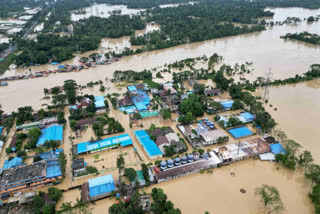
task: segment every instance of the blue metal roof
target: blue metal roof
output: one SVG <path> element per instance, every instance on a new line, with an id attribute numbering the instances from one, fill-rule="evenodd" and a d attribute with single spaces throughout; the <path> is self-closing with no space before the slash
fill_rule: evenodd
<path id="1" fill-rule="evenodd" d="M 1 135 L 4 127 L 0 127 L 0 135 Z"/>
<path id="2" fill-rule="evenodd" d="M 21 157 L 14 157 L 14 158 L 10 160 L 11 161 L 6 160 L 3 167 L 3 170 L 19 166 L 23 163 L 23 161 Z"/>
<path id="3" fill-rule="evenodd" d="M 283 153 L 281 154 L 286 154 L 286 151 L 285 150 L 280 143 L 278 143 L 270 145 L 271 151 L 273 154 L 279 154 Z"/>
<path id="4" fill-rule="evenodd" d="M 104 100 L 97 100 L 99 101 L 95 101 L 94 104 L 96 108 L 100 108 L 105 107 L 105 105 Z"/>
<path id="5" fill-rule="evenodd" d="M 243 112 L 245 113 L 240 113 L 240 116 L 244 117 L 247 123 L 248 122 L 252 122 L 255 118 L 253 114 L 252 116 L 252 114 L 248 112 Z"/>
<path id="6" fill-rule="evenodd" d="M 228 132 L 235 138 L 240 138 L 252 135 L 253 133 L 246 127 L 245 126 L 241 127 L 232 129 L 229 129 Z"/>
<path id="7" fill-rule="evenodd" d="M 113 179 L 112 174 L 109 174 L 107 175 L 88 180 L 89 187 L 89 191 L 90 197 L 94 197 L 103 194 L 108 193 L 115 190 L 114 180 Z"/>
<path id="8" fill-rule="evenodd" d="M 62 175 L 61 167 L 60 166 L 60 162 L 57 160 L 49 160 L 47 161 L 46 174 L 46 178 L 54 178 L 58 177 Z"/>
<path id="9" fill-rule="evenodd" d="M 230 100 L 221 102 L 220 103 L 223 107 L 225 109 L 231 108 L 234 102 L 233 100 Z"/>
<path id="10" fill-rule="evenodd" d="M 145 130 L 139 130 L 134 132 L 137 138 L 140 143 L 144 148 L 144 149 L 150 157 L 158 155 L 162 155 L 162 153 L 161 151 L 153 140 L 151 140 L 149 135 L 148 134 Z"/>
<path id="11" fill-rule="evenodd" d="M 115 146 L 119 144 L 122 146 L 125 146 L 132 145 L 132 141 L 128 134 L 122 134 L 124 135 L 120 135 L 108 138 L 103 139 L 98 141 L 92 142 L 86 141 L 88 142 L 83 142 L 77 145 L 78 154 L 79 154 L 92 151 L 95 150 L 103 149 L 103 148 Z"/>
<path id="12" fill-rule="evenodd" d="M 63 126 L 59 126 L 55 125 L 41 130 L 42 134 L 40 136 L 36 145 L 38 145 L 36 146 L 42 145 L 47 141 L 54 140 L 58 140 L 62 141 L 63 139 Z"/>

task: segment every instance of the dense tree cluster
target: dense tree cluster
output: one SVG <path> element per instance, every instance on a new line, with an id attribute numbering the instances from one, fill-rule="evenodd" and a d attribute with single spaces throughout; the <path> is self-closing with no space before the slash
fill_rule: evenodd
<path id="1" fill-rule="evenodd" d="M 303 32 L 299 33 L 295 33 L 293 34 L 289 33 L 282 37 L 282 38 L 287 39 L 296 40 L 312 44 L 317 45 L 319 45 L 320 43 L 320 36 L 316 34 L 314 34 L 307 32 Z"/>

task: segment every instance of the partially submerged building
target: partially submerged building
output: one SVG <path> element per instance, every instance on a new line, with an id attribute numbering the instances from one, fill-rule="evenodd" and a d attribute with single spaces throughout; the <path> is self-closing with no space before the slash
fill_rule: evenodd
<path id="1" fill-rule="evenodd" d="M 80 143 L 75 146 L 76 154 L 91 153 L 96 152 L 115 147 L 122 146 L 122 147 L 132 145 L 132 141 L 128 134 L 121 134 L 123 135 L 118 135 L 116 136 L 103 139 L 94 142 L 90 142 L 88 141 Z"/>
<path id="2" fill-rule="evenodd" d="M 203 158 L 193 162 L 191 162 L 170 168 L 155 174 L 155 177 L 158 183 L 164 182 L 176 178 L 199 172 L 202 170 L 213 168 L 217 167 L 221 162 L 221 160 L 213 153 L 211 153 L 211 154 L 206 157 L 208 158 Z"/>
<path id="3" fill-rule="evenodd" d="M 231 109 L 234 102 L 233 100 L 226 100 L 228 101 L 223 101 L 219 103 L 223 106 L 224 111 L 225 110 L 230 110 Z"/>
<path id="4" fill-rule="evenodd" d="M 85 183 L 82 186 L 82 194 L 81 192 L 82 201 L 94 201 L 109 196 L 112 192 L 116 190 L 115 184 L 113 178 L 111 174 L 106 175 L 98 177 L 91 179 L 87 180 L 89 181 Z"/>
<path id="5" fill-rule="evenodd" d="M 5 160 L 4 165 L 2 169 L 3 170 L 16 167 L 22 165 L 23 163 L 23 161 L 21 157 L 17 157 L 17 156 L 12 159 L 10 160 Z"/>
<path id="6" fill-rule="evenodd" d="M 148 107 L 150 104 L 151 99 L 150 98 L 147 93 L 143 90 L 144 88 L 143 86 L 137 88 L 137 86 L 133 85 L 127 87 L 129 92 L 131 96 L 132 101 L 137 109 L 139 111 L 143 111 L 148 110 Z"/>
<path id="7" fill-rule="evenodd" d="M 86 171 L 85 169 L 85 165 L 84 158 L 80 158 L 73 160 L 72 166 L 73 174 L 75 176 L 77 176 Z"/>
<path id="8" fill-rule="evenodd" d="M 30 129 L 40 127 L 40 122 L 30 122 L 32 123 L 27 123 L 20 125 L 16 126 L 16 131 L 24 130 L 26 131 Z"/>
<path id="9" fill-rule="evenodd" d="M 105 99 L 104 96 L 96 96 L 98 97 L 94 97 L 94 104 L 97 111 L 97 112 L 101 112 L 106 111 Z"/>
<path id="10" fill-rule="evenodd" d="M 50 184 L 56 181 L 56 179 L 60 179 L 62 174 L 59 162 L 56 158 L 52 160 L 47 160 L 41 161 L 27 165 L 20 166 L 3 170 L 0 175 L 0 196 L 26 190 L 32 188 Z"/>
<path id="11" fill-rule="evenodd" d="M 161 158 L 163 153 L 161 151 L 157 146 L 157 145 L 150 137 L 148 133 L 144 130 L 138 130 L 140 131 L 135 131 L 134 133 L 136 137 L 139 142 L 143 147 L 145 151 L 149 157 L 150 159 L 154 159 Z"/>
<path id="12" fill-rule="evenodd" d="M 179 93 L 177 92 L 170 83 L 166 83 L 164 84 L 163 85 L 163 91 L 164 89 L 165 93 L 168 93 L 169 90 L 170 94 L 170 95 L 177 94 Z"/>
<path id="13" fill-rule="evenodd" d="M 227 164 L 233 162 L 234 162 L 252 157 L 270 152 L 270 148 L 266 141 L 260 138 L 257 138 L 249 140 L 233 144 L 229 144 L 221 147 L 215 148 L 213 150 L 221 160 L 222 162 Z"/>
<path id="14" fill-rule="evenodd" d="M 229 138 L 227 134 L 222 130 L 218 129 L 214 130 L 211 130 L 207 132 L 204 132 L 200 134 L 200 138 L 204 145 L 209 145 L 221 143 L 228 142 Z"/>
<path id="15" fill-rule="evenodd" d="M 214 96 L 221 95 L 222 94 L 221 90 L 216 88 L 217 89 L 208 89 L 204 91 L 204 94 L 207 96 Z"/>
<path id="16" fill-rule="evenodd" d="M 47 128 L 41 130 L 42 133 L 39 138 L 36 145 L 39 146 L 43 145 L 46 141 L 55 140 L 62 141 L 63 139 L 63 126 L 58 125 L 54 125 Z"/>

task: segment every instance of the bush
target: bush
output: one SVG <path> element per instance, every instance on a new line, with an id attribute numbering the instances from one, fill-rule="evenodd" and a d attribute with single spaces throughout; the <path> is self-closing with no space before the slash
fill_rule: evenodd
<path id="1" fill-rule="evenodd" d="M 87 165 L 86 170 L 89 174 L 93 174 L 97 172 L 98 172 L 97 168 L 93 166 L 88 166 Z"/>

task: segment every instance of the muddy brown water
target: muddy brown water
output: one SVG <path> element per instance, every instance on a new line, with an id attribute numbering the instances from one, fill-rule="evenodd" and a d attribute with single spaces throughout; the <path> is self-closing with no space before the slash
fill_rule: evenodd
<path id="1" fill-rule="evenodd" d="M 261 32 L 218 39 L 183 45 L 171 48 L 141 54 L 127 57 L 118 62 L 108 65 L 103 65 L 99 66 L 79 72 L 52 74 L 47 77 L 9 82 L 9 86 L 0 88 L 0 101 L 5 111 L 11 111 L 16 109 L 20 106 L 29 105 L 33 105 L 38 109 L 42 103 L 38 101 L 43 95 L 43 88 L 48 88 L 62 84 L 65 79 L 73 79 L 82 84 L 101 79 L 110 78 L 115 70 L 126 70 L 131 69 L 139 71 L 139 70 L 148 69 L 190 57 L 198 57 L 204 55 L 210 56 L 215 52 L 225 57 L 224 62 L 230 64 L 249 62 L 253 62 L 254 71 L 246 77 L 252 80 L 259 76 L 264 76 L 266 71 L 271 67 L 274 79 L 291 77 L 297 74 L 301 74 L 307 71 L 309 65 L 319 62 L 320 55 L 320 51 L 319 47 L 305 44 L 300 42 L 286 41 L 279 37 L 289 32 L 293 33 L 307 30 L 313 33 L 320 33 L 320 22 L 308 25 L 305 21 L 301 24 L 288 24 L 269 28 L 265 31 Z M 311 15 L 320 14 L 320 10 L 311 10 L 296 8 L 289 8 L 285 9 L 270 9 L 276 13 L 274 20 L 284 20 L 286 16 L 297 16 L 303 18 L 307 17 Z M 33 71 L 39 71 L 57 68 L 50 65 L 44 65 L 29 68 Z M 18 69 L 17 73 L 26 73 L 29 69 Z M 72 64 L 73 60 L 66 62 Z"/>
<path id="2" fill-rule="evenodd" d="M 319 112 L 320 108 L 320 79 L 286 86 L 274 87 L 269 89 L 269 103 L 273 107 L 267 106 L 268 110 L 279 125 L 279 128 L 286 132 L 289 137 L 299 143 L 303 146 L 302 150 L 307 150 L 311 151 L 316 163 L 320 165 L 320 147 L 319 143 L 320 135 L 319 128 L 320 120 L 320 116 Z M 278 108 L 275 112 L 274 108 Z"/>

